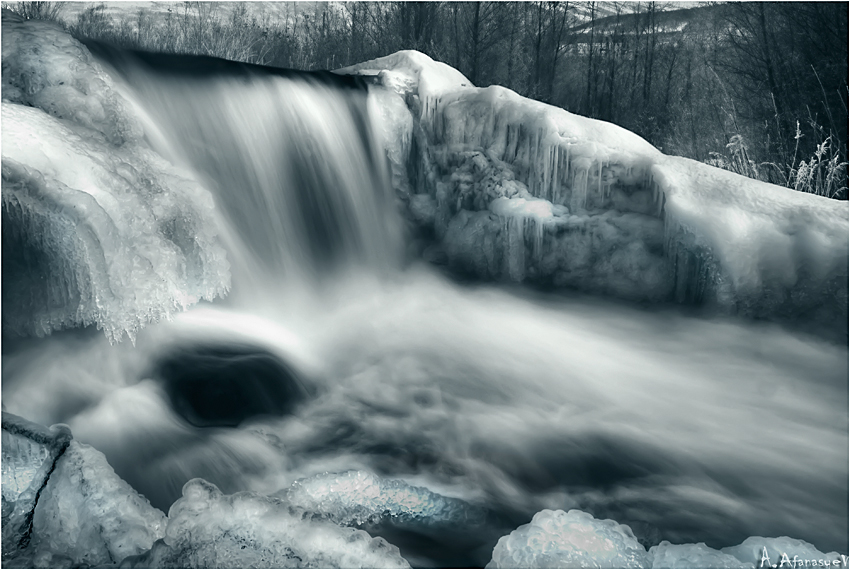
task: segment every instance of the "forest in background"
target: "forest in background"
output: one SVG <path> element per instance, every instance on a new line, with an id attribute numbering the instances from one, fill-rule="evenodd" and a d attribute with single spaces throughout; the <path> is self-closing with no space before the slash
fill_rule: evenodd
<path id="1" fill-rule="evenodd" d="M 848 199 L 848 3 L 819 2 L 706 2 L 686 7 L 670 2 L 534 2 L 304 2 L 240 3 L 181 2 L 84 4 L 45 2 L 3 3 L 25 17 L 57 20 L 78 38 L 89 38 L 131 49 L 209 55 L 257 64 L 309 70 L 336 69 L 406 49 L 419 50 L 462 71 L 475 86 L 502 85 L 520 94 L 582 115 L 613 122 L 635 132 L 666 153 L 688 157 L 769 182 L 833 198 Z"/>

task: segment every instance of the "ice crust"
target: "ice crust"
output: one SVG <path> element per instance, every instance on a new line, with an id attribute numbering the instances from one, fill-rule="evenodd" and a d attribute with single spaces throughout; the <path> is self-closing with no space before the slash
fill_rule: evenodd
<path id="1" fill-rule="evenodd" d="M 394 524 L 431 526 L 447 524 L 460 525 L 474 525 L 481 522 L 484 513 L 462 500 L 436 494 L 423 487 L 414 486 L 399 480 L 384 479 L 364 471 L 350 471 L 342 473 L 324 473 L 296 481 L 280 495 L 292 506 L 325 516 L 338 524 L 349 525 L 373 524 L 388 521 Z"/>
<path id="2" fill-rule="evenodd" d="M 127 334 L 131 339 L 140 327 L 167 317 L 202 299 L 210 300 L 227 292 L 231 279 L 224 249 L 219 245 L 212 196 L 186 173 L 176 169 L 146 145 L 140 119 L 85 48 L 54 24 L 37 21 L 21 21 L 3 11 L 2 97 L 3 332 L 19 335 L 43 335 L 59 329 L 95 324 L 113 342 Z"/>
<path id="3" fill-rule="evenodd" d="M 691 160 L 666 156 L 635 134 L 611 124 L 581 117 L 524 97 L 502 87 L 475 88 L 459 72 L 418 52 L 404 51 L 339 71 L 375 76 L 385 87 L 403 98 L 415 123 L 409 128 L 408 183 L 397 187 L 406 198 L 411 221 L 433 232 L 449 266 L 484 278 L 537 282 L 611 294 L 625 298 L 707 305 L 722 313 L 792 321 L 812 321 L 846 331 L 848 311 L 848 204 L 756 181 Z M 401 151 L 394 146 L 391 159 Z"/>
<path id="4" fill-rule="evenodd" d="M 325 520 L 312 520 L 303 510 L 291 507 L 278 498 L 261 496 L 251 493 L 242 493 L 226 496 L 214 485 L 200 479 L 194 479 L 185 485 L 182 497 L 170 508 L 166 537 L 155 544 L 149 553 L 125 560 L 121 567 L 147 568 L 409 568 L 397 549 L 382 538 L 372 538 L 364 531 L 339 526 Z"/>
<path id="5" fill-rule="evenodd" d="M 784 554 L 792 561 L 796 555 L 800 560 L 833 562 L 842 558 L 836 553 L 823 553 L 807 542 L 786 537 L 772 538 L 750 537 L 740 545 L 716 550 L 702 543 L 674 545 L 665 540 L 647 551 L 637 540 L 630 527 L 608 520 L 600 520 L 580 510 L 561 511 L 543 510 L 535 515 L 530 523 L 521 526 L 506 536 L 499 539 L 487 568 L 758 568 L 766 552 L 771 565 L 780 563 Z"/>

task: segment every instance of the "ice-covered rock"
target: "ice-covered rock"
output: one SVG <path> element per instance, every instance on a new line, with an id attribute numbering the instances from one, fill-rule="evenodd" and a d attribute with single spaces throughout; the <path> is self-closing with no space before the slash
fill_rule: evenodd
<path id="1" fill-rule="evenodd" d="M 185 484 L 182 498 L 171 507 L 165 538 L 157 542 L 149 553 L 124 560 L 122 567 L 145 568 L 403 568 L 410 567 L 396 548 L 381 538 L 372 538 L 364 531 L 339 526 L 325 520 L 311 520 L 302 510 L 290 506 L 278 498 L 261 496 L 251 493 L 242 493 L 226 496 L 215 486 L 199 478 Z"/>
<path id="2" fill-rule="evenodd" d="M 99 567 L 112 566 L 129 556 L 145 553 L 165 531 L 165 516 L 116 475 L 101 453 L 72 439 L 68 427 L 56 426 L 50 430 L 9 414 L 3 413 L 3 491 L 4 501 L 3 558 L 4 566 L 21 567 Z M 12 506 L 8 523 L 5 514 L 7 503 Z"/>
<path id="3" fill-rule="evenodd" d="M 21 21 L 4 11 L 2 65 L 3 94 L 2 125 L 3 328 L 6 333 L 41 336 L 57 329 L 95 324 L 112 340 L 117 340 L 192 304 L 227 293 L 230 281 L 229 266 L 219 241 L 212 198 L 187 172 L 179 171 L 146 145 L 141 119 L 84 47 L 55 24 L 36 21 Z"/>
<path id="4" fill-rule="evenodd" d="M 462 500 L 443 496 L 422 487 L 414 486 L 398 480 L 384 479 L 364 471 L 349 471 L 342 473 L 325 473 L 299 480 L 281 493 L 282 498 L 295 507 L 326 516 L 338 524 L 357 525 L 387 521 L 393 524 L 432 526 L 450 524 L 461 526 L 470 526 L 480 523 L 484 513 Z"/>
<path id="5" fill-rule="evenodd" d="M 605 122 L 585 118 L 521 96 L 503 87 L 474 88 L 459 72 L 420 53 L 405 51 L 339 71 L 373 76 L 404 99 L 413 118 L 411 153 L 405 160 L 411 192 L 432 197 L 435 215 L 423 215 L 423 201 L 410 196 L 411 220 L 430 227 L 452 266 L 486 278 L 532 281 L 639 299 L 707 305 L 719 312 L 822 325 L 846 332 L 848 309 L 848 204 L 756 181 L 691 160 L 664 155 L 634 133 Z M 529 200 L 548 202 L 550 207 L 537 203 L 529 210 Z"/>
<path id="6" fill-rule="evenodd" d="M 579 510 L 563 511 L 543 510 L 535 515 L 530 523 L 519 527 L 510 534 L 500 539 L 494 549 L 492 559 L 486 568 L 647 568 L 650 563 L 649 555 L 637 540 L 629 527 L 610 520 L 599 520 Z"/>

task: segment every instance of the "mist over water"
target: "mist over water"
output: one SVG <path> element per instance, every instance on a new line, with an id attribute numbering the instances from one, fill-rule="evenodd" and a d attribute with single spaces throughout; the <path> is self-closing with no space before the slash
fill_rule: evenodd
<path id="1" fill-rule="evenodd" d="M 389 528 L 381 530 L 416 564 L 486 564 L 496 540 L 542 509 L 577 508 L 630 525 L 643 541 L 705 542 L 714 547 L 733 545 L 752 535 L 799 537 L 824 550 L 847 550 L 848 348 L 761 322 L 691 316 L 672 308 L 650 309 L 583 295 L 555 295 L 500 285 L 462 285 L 416 261 L 401 266 L 402 223 L 394 209 L 389 177 L 367 110 L 365 89 L 342 87 L 295 78 L 247 75 L 179 78 L 125 62 L 126 93 L 147 116 L 150 141 L 166 157 L 197 174 L 214 193 L 233 273 L 233 289 L 226 303 L 202 303 L 171 321 L 141 330 L 136 343 L 111 346 L 102 335 L 83 329 L 3 346 L 3 397 L 5 408 L 39 423 L 69 423 L 75 437 L 103 452 L 118 474 L 166 512 L 187 480 L 202 476 L 228 493 L 250 489 L 272 495 L 303 476 L 359 469 L 415 484 L 482 508 L 480 524 L 430 537 L 444 548 Z M 197 394 L 207 377 L 209 393 Z"/>

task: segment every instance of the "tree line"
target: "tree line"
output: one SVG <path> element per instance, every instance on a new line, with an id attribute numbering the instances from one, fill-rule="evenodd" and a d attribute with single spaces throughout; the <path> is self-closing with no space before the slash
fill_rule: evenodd
<path id="1" fill-rule="evenodd" d="M 121 47 L 216 56 L 265 65 L 304 69 L 335 69 L 405 49 L 417 49 L 460 70 L 477 86 L 499 85 L 578 114 L 613 122 L 637 133 L 667 153 L 689 157 L 773 183 L 841 199 L 847 199 L 848 99 L 848 3 L 839 2 L 707 2 L 695 8 L 679 9 L 675 3 L 647 2 L 290 2 L 269 4 L 189 2 L 169 3 L 155 13 L 145 9 L 115 17 L 103 4 L 91 5 L 73 18 L 65 16 L 55 2 L 32 2 L 10 5 L 22 14 L 60 20 L 75 35 L 109 42 Z"/>

